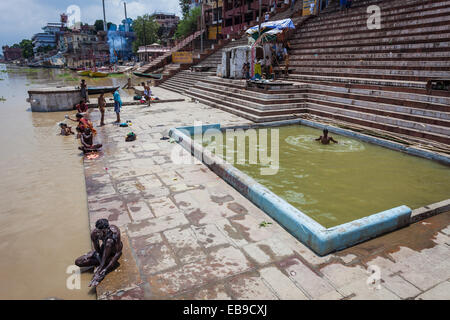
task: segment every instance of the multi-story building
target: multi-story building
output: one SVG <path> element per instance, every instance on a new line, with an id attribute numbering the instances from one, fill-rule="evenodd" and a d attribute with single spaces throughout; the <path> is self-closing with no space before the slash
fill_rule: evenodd
<path id="1" fill-rule="evenodd" d="M 178 24 L 180 20 L 180 18 L 174 14 L 168 13 L 158 12 L 151 15 L 159 25 L 160 27 L 158 31 L 158 34 L 160 38 L 162 43 L 166 46 L 170 45 Z"/>
<path id="2" fill-rule="evenodd" d="M 224 18 L 222 34 L 225 35 L 236 33 L 258 23 L 260 10 L 259 5 L 259 0 L 224 0 L 223 12 Z M 261 13 L 262 18 L 266 12 L 272 11 L 275 7 L 280 8 L 283 4 L 287 5 L 291 2 L 288 0 L 261 0 Z"/>
<path id="3" fill-rule="evenodd" d="M 203 14 L 205 26 L 207 30 L 208 39 L 215 39 L 219 34 L 219 38 L 234 34 L 246 29 L 258 23 L 259 17 L 259 0 L 191 0 L 190 8 L 192 9 L 203 4 Z M 266 12 L 275 10 L 275 8 L 279 8 L 283 5 L 288 6 L 292 0 L 261 0 L 261 13 L 263 17 Z"/>
<path id="4" fill-rule="evenodd" d="M 221 37 L 222 32 L 223 12 L 223 0 L 203 0 L 203 11 L 205 27 L 207 30 L 208 39 L 212 40 L 217 39 L 217 36 Z"/>
<path id="5" fill-rule="evenodd" d="M 41 29 L 45 32 L 35 34 L 32 38 L 33 45 L 35 54 L 40 47 L 47 47 L 45 46 L 53 47 L 57 47 L 58 42 L 61 35 L 64 31 L 65 27 L 64 23 L 49 23 Z"/>
<path id="6" fill-rule="evenodd" d="M 158 12 L 152 15 L 152 16 L 159 25 L 164 28 L 169 28 L 169 29 L 177 26 L 180 20 L 180 18 L 174 14 Z"/>
<path id="7" fill-rule="evenodd" d="M 5 46 L 2 47 L 2 48 L 4 56 L 4 60 L 6 61 L 10 61 L 17 60 L 22 58 L 22 49 L 20 48 Z"/>
<path id="8" fill-rule="evenodd" d="M 79 67 L 90 67 L 108 64 L 110 59 L 110 52 L 107 40 L 107 33 L 103 31 L 96 32 L 94 27 L 83 25 L 80 30 L 74 30 L 65 32 L 61 37 L 59 44 L 59 48 L 65 57 L 67 66 L 76 68 Z"/>

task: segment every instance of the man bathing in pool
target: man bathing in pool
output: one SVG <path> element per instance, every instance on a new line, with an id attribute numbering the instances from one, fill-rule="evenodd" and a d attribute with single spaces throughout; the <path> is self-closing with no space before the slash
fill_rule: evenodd
<path id="1" fill-rule="evenodd" d="M 331 140 L 333 143 L 337 143 L 339 142 L 335 140 L 330 136 L 328 136 L 328 131 L 329 130 L 325 129 L 323 131 L 323 136 L 321 136 L 317 139 L 314 140 L 316 141 L 320 141 L 322 144 L 326 145 L 330 143 Z"/>
<path id="2" fill-rule="evenodd" d="M 96 221 L 95 228 L 91 233 L 91 239 L 93 243 L 94 250 L 76 259 L 75 264 L 79 267 L 97 267 L 92 280 L 89 285 L 95 287 L 105 278 L 106 274 L 118 266 L 118 261 L 122 254 L 123 243 L 121 242 L 120 231 L 118 227 L 114 225 L 110 225 L 107 219 L 100 219 Z"/>

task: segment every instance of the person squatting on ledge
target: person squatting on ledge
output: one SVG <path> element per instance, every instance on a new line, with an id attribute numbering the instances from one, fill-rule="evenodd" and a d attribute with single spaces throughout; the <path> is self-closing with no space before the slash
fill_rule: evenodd
<path id="1" fill-rule="evenodd" d="M 119 266 L 118 261 L 122 254 L 123 244 L 121 241 L 120 231 L 118 227 L 114 225 L 110 225 L 107 219 L 100 219 L 96 221 L 94 230 L 91 233 L 91 240 L 93 243 L 94 250 L 80 257 L 75 260 L 75 265 L 81 268 L 86 267 L 90 268 L 93 267 L 97 267 L 90 283 L 89 282 L 89 287 L 96 287 L 104 279 L 107 274 Z"/>

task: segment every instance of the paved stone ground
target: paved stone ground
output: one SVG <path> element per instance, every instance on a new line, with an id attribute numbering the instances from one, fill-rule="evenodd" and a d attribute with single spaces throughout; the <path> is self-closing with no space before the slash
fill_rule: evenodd
<path id="1" fill-rule="evenodd" d="M 204 164 L 178 165 L 171 163 L 170 156 L 174 144 L 159 139 L 173 126 L 193 125 L 196 120 L 204 123 L 241 124 L 249 122 L 229 113 L 191 102 L 182 102 L 154 105 L 149 108 L 140 106 L 123 107 L 122 120 L 132 120 L 132 128 L 122 128 L 112 125 L 115 115 L 108 109 L 106 126 L 98 129 L 98 138 L 104 146 L 103 156 L 95 160 L 84 160 L 91 229 L 97 219 L 106 218 L 121 228 L 124 246 L 120 267 L 110 273 L 97 289 L 98 299 L 415 299 L 450 299 L 450 213 L 446 213 L 334 254 L 319 257 L 292 236 L 268 216 L 211 171 Z M 183 96 L 155 87 L 154 93 L 164 99 L 179 98 Z M 137 134 L 137 141 L 125 143 L 125 135 L 132 130 Z M 91 119 L 98 124 L 99 112 L 93 109 Z M 262 221 L 273 222 L 266 227 L 258 227 Z"/>

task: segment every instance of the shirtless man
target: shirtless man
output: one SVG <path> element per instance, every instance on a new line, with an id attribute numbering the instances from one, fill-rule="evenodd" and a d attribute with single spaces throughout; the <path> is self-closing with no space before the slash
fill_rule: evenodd
<path id="1" fill-rule="evenodd" d="M 105 109 L 107 104 L 103 93 L 101 93 L 98 99 L 98 104 L 99 110 L 101 114 L 101 117 L 100 126 L 104 126 L 105 125 L 104 121 Z"/>
<path id="2" fill-rule="evenodd" d="M 101 150 L 102 144 L 98 144 L 94 145 L 93 140 L 93 136 L 92 132 L 90 128 L 85 128 L 81 134 L 80 138 L 82 146 L 79 147 L 80 151 L 81 149 L 85 154 L 87 153 L 99 151 L 100 148 Z"/>
<path id="3" fill-rule="evenodd" d="M 96 221 L 95 228 L 91 233 L 91 241 L 93 242 L 94 250 L 76 259 L 75 264 L 79 267 L 97 267 L 89 286 L 95 287 L 105 278 L 106 274 L 114 269 L 118 265 L 118 261 L 122 254 L 123 245 L 121 241 L 120 232 L 119 228 L 114 225 L 109 225 L 108 219 L 100 219 Z M 102 243 L 100 246 L 100 240 Z"/>
<path id="4" fill-rule="evenodd" d="M 76 114 L 76 119 L 73 119 L 66 115 L 65 118 L 74 122 L 78 122 L 78 124 L 76 128 L 76 130 L 78 133 L 77 138 L 80 138 L 81 134 L 84 130 L 86 128 L 90 128 L 91 132 L 95 135 L 97 134 L 97 132 L 94 128 L 92 123 L 88 119 L 84 118 L 83 114 L 79 113 Z"/>
<path id="5" fill-rule="evenodd" d="M 328 131 L 329 130 L 325 129 L 323 131 L 323 136 L 321 136 L 317 139 L 314 140 L 316 141 L 320 141 L 322 144 L 326 145 L 330 143 L 331 140 L 333 143 L 337 143 L 339 142 L 335 140 L 330 136 L 328 136 Z"/>
<path id="6" fill-rule="evenodd" d="M 70 127 L 66 124 L 64 123 L 60 123 L 59 125 L 61 129 L 61 130 L 60 134 L 66 136 L 73 134 L 76 134 L 72 131 L 72 127 Z"/>

